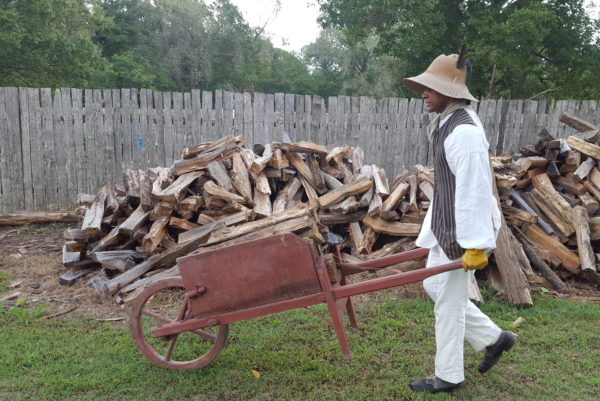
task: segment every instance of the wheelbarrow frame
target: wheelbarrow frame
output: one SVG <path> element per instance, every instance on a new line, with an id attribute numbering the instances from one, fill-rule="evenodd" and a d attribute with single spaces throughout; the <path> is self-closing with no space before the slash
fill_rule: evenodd
<path id="1" fill-rule="evenodd" d="M 319 304 L 326 304 L 344 357 L 351 358 L 351 351 L 342 318 L 345 308 L 352 326 L 357 324 L 351 297 L 357 295 L 395 287 L 423 280 L 434 275 L 460 268 L 462 263 L 457 262 L 395 274 L 347 285 L 345 277 L 367 270 L 378 269 L 427 256 L 429 249 L 420 248 L 357 264 L 353 267 L 341 269 L 341 280 L 335 284 L 331 282 L 323 256 L 317 256 L 313 247 L 294 234 L 284 234 L 241 244 L 204 254 L 185 257 L 178 260 L 182 281 L 175 279 L 163 283 L 162 287 L 173 285 L 184 286 L 186 300 L 191 310 L 186 316 L 182 314 L 178 320 L 155 326 L 150 330 L 153 337 L 172 338 L 183 332 L 199 330 L 214 326 L 226 327 L 230 323 Z M 132 334 L 139 349 L 148 358 L 148 350 L 141 346 L 139 328 L 134 329 L 136 318 L 132 316 Z M 172 369 L 190 369 L 189 365 L 173 363 L 152 358 L 155 362 Z M 236 293 L 232 300 L 224 299 L 228 296 L 218 289 L 223 286 Z M 248 295 L 240 290 L 239 281 L 249 280 Z M 255 253 L 258 248 L 267 253 L 271 252 L 275 256 L 263 258 Z M 216 357 L 223 344 L 213 350 L 206 364 Z M 285 272 L 286 277 L 269 277 L 281 269 Z M 240 261 L 245 261 L 251 266 L 239 266 Z M 148 299 L 151 294 L 142 294 L 139 298 Z M 280 286 L 279 290 L 270 291 L 273 285 Z M 140 305 L 135 305 L 139 318 Z M 207 300 L 208 308 L 203 301 L 203 296 Z M 153 291 L 151 286 L 146 291 Z"/>

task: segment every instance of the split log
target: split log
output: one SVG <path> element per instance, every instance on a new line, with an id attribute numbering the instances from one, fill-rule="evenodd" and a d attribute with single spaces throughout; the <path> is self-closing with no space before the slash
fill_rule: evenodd
<path id="1" fill-rule="evenodd" d="M 580 164 L 573 174 L 575 177 L 581 181 L 583 181 L 588 175 L 595 166 L 596 163 L 594 158 L 588 157 L 584 162 Z"/>
<path id="2" fill-rule="evenodd" d="M 238 193 L 244 198 L 247 204 L 251 205 L 253 197 L 252 194 L 252 188 L 250 182 L 249 173 L 247 168 L 242 159 L 242 157 L 238 152 L 232 156 L 232 168 L 230 173 L 231 175 L 232 184 L 235 188 Z"/>
<path id="3" fill-rule="evenodd" d="M 285 143 L 277 142 L 273 142 L 272 145 L 273 149 L 280 149 L 286 152 L 291 153 L 313 153 L 321 155 L 328 155 L 327 147 L 308 142 Z"/>
<path id="4" fill-rule="evenodd" d="M 297 171 L 301 178 L 304 178 L 314 189 L 316 186 L 315 180 L 310 169 L 296 152 L 290 152 L 286 155 L 291 164 Z"/>
<path id="5" fill-rule="evenodd" d="M 238 213 L 233 214 L 203 225 L 195 229 L 184 232 L 180 234 L 178 240 L 178 244 L 183 244 L 188 242 L 193 241 L 204 236 L 207 231 L 212 232 L 215 227 L 220 225 L 227 226 L 237 224 L 248 221 L 252 215 L 252 211 L 243 211 Z"/>
<path id="6" fill-rule="evenodd" d="M 331 205 L 339 202 L 349 196 L 357 195 L 361 194 L 370 189 L 373 184 L 371 180 L 367 179 L 363 179 L 352 183 L 347 184 L 337 189 L 331 191 L 323 195 L 319 199 L 319 204 L 321 208 L 325 209 Z"/>
<path id="7" fill-rule="evenodd" d="M 157 193 L 152 194 L 157 198 L 169 202 L 173 203 L 177 203 L 184 198 L 183 192 L 198 178 L 204 174 L 203 172 L 194 171 L 188 173 L 182 174 L 170 185 L 165 189 Z"/>
<path id="8" fill-rule="evenodd" d="M 495 260 L 503 282 L 508 300 L 515 305 L 531 305 L 532 302 L 529 285 L 523 271 L 523 267 L 515 263 L 519 259 L 519 255 L 515 248 L 517 241 L 506 224 L 503 214 L 501 216 L 501 225 L 496 242 L 496 248 L 494 251 Z M 493 190 L 499 209 L 501 205 L 496 186 L 494 181 Z M 493 170 L 490 168 L 492 175 Z"/>
<path id="9" fill-rule="evenodd" d="M 160 244 L 167 234 L 166 228 L 170 220 L 170 216 L 162 216 L 162 217 L 154 221 L 148 233 L 143 237 L 141 249 L 148 254 L 152 254 Z"/>
<path id="10" fill-rule="evenodd" d="M 159 266 L 172 267 L 175 263 L 177 258 L 188 254 L 194 250 L 208 239 L 211 232 L 219 229 L 222 225 L 219 224 L 208 227 L 204 226 L 205 230 L 201 235 L 197 235 L 195 239 L 185 242 L 167 250 L 161 254 L 156 254 L 122 274 L 116 276 L 102 285 L 100 292 L 106 294 L 113 294 L 123 287 L 129 284 L 150 270 Z"/>
<path id="11" fill-rule="evenodd" d="M 219 198 L 225 201 L 229 202 L 231 201 L 241 203 L 245 202 L 245 198 L 239 195 L 234 194 L 222 188 L 217 185 L 212 181 L 207 181 L 203 187 L 204 191 L 211 195 Z"/>
<path id="12" fill-rule="evenodd" d="M 101 190 L 96 197 L 94 201 L 90 207 L 86 212 L 83 220 L 81 228 L 84 233 L 89 237 L 93 237 L 99 235 L 101 232 L 101 224 L 105 209 L 105 204 L 107 196 L 107 191 Z"/>
<path id="13" fill-rule="evenodd" d="M 238 151 L 236 140 L 228 140 L 221 146 L 213 150 L 201 153 L 192 158 L 174 161 L 175 172 L 178 175 L 197 170 L 201 170 L 207 168 L 208 164 L 217 160 L 223 160 L 229 158 Z"/>
<path id="14" fill-rule="evenodd" d="M 363 220 L 363 223 L 376 232 L 390 235 L 395 236 L 418 236 L 421 228 L 421 224 L 414 224 L 397 222 L 397 223 L 388 222 L 380 218 L 368 216 Z"/>
<path id="15" fill-rule="evenodd" d="M 266 144 L 262 156 L 258 158 L 254 159 L 249 169 L 252 174 L 257 175 L 261 173 L 265 168 L 270 161 L 272 157 L 273 153 L 270 144 Z"/>
<path id="16" fill-rule="evenodd" d="M 567 143 L 574 149 L 582 153 L 592 157 L 597 160 L 600 159 L 600 146 L 593 144 L 587 142 L 574 136 L 567 137 Z"/>
<path id="17" fill-rule="evenodd" d="M 575 116 L 567 112 L 563 112 L 560 117 L 558 121 L 562 122 L 578 131 L 583 133 L 595 130 L 596 128 L 594 125 Z"/>
<path id="18" fill-rule="evenodd" d="M 130 235 L 140 227 L 144 225 L 149 218 L 151 212 L 148 209 L 147 205 L 141 203 L 136 210 L 119 226 L 119 232 L 128 235 Z"/>
<path id="19" fill-rule="evenodd" d="M 237 144 L 244 147 L 245 141 L 243 136 L 226 136 L 222 138 L 215 141 L 202 143 L 198 145 L 191 147 L 187 147 L 182 150 L 182 159 L 189 159 L 194 157 L 202 153 L 208 153 L 218 149 L 225 145 L 233 143 Z"/>
<path id="20" fill-rule="evenodd" d="M 577 273 L 581 264 L 579 257 L 573 252 L 566 247 L 559 241 L 555 238 L 546 234 L 537 225 L 533 224 L 524 229 L 524 235 L 533 243 L 549 252 L 560 259 L 564 268 L 574 273 Z"/>
<path id="21" fill-rule="evenodd" d="M 362 221 L 366 215 L 366 212 L 362 211 L 358 211 L 351 214 L 345 215 L 325 213 L 319 213 L 318 216 L 321 223 L 322 224 L 329 227 L 339 225 L 344 225 L 356 222 Z M 599 229 L 598 231 L 600 236 L 600 221 L 598 225 Z"/>
<path id="22" fill-rule="evenodd" d="M 229 192 L 233 192 L 234 188 L 232 182 L 224 165 L 219 161 L 213 161 L 207 165 L 211 177 L 215 180 L 220 187 Z"/>
<path id="23" fill-rule="evenodd" d="M 405 195 L 411 191 L 411 201 L 413 196 L 411 189 L 413 189 L 409 183 L 400 183 L 392 192 L 382 204 L 381 207 L 381 211 L 390 211 L 396 208 L 399 203 Z M 415 177 L 415 185 L 414 200 L 416 204 L 416 176 L 412 176 Z"/>
<path id="24" fill-rule="evenodd" d="M 377 194 L 382 197 L 386 197 L 390 194 L 388 181 L 384 171 L 373 164 L 372 168 L 373 174 L 373 178 L 375 185 L 375 189 Z"/>
<path id="25" fill-rule="evenodd" d="M 0 215 L 0 226 L 5 225 L 14 225 L 33 224 L 38 223 L 42 224 L 53 223 L 60 223 L 75 222 L 79 220 L 79 218 L 76 214 L 71 212 L 35 211 L 20 211 L 16 212 Z"/>
<path id="26" fill-rule="evenodd" d="M 574 224 L 576 228 L 576 233 L 578 252 L 581 263 L 581 269 L 584 271 L 588 270 L 591 271 L 596 272 L 596 262 L 594 252 L 590 240 L 589 217 L 585 208 L 581 206 L 578 206 L 573 209 Z"/>

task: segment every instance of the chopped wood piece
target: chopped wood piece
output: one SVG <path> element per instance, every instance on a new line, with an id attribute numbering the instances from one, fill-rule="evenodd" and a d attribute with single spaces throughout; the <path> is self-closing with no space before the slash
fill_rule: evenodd
<path id="1" fill-rule="evenodd" d="M 230 172 L 231 176 L 232 184 L 235 188 L 238 193 L 244 198 L 247 204 L 252 204 L 252 188 L 250 182 L 249 173 L 247 168 L 244 162 L 243 162 L 241 154 L 237 153 L 232 156 L 232 168 Z"/>
<path id="2" fill-rule="evenodd" d="M 192 241 L 205 235 L 206 231 L 213 232 L 214 227 L 220 225 L 227 226 L 237 224 L 243 222 L 247 222 L 252 214 L 252 211 L 244 211 L 216 220 L 213 222 L 205 224 L 195 229 L 181 233 L 178 239 L 178 244 L 181 244 Z"/>
<path id="3" fill-rule="evenodd" d="M 352 162 L 353 172 L 356 177 L 359 174 L 362 169 L 364 162 L 365 155 L 363 150 L 360 146 L 356 146 L 353 150 L 352 155 Z"/>
<path id="4" fill-rule="evenodd" d="M 323 213 L 319 213 L 318 217 L 322 225 L 328 226 L 343 225 L 361 221 L 366 215 L 365 211 L 358 211 L 351 214 L 346 215 Z M 600 232 L 600 221 L 599 223 L 599 234 Z"/>
<path id="5" fill-rule="evenodd" d="M 526 211 L 533 216 L 537 217 L 537 224 L 548 234 L 552 234 L 554 231 L 552 227 L 541 218 L 539 216 L 532 208 L 529 204 L 518 192 L 511 188 L 510 194 L 511 198 L 516 202 L 518 206 Z"/>
<path id="6" fill-rule="evenodd" d="M 119 231 L 124 234 L 130 235 L 140 227 L 145 224 L 148 220 L 151 212 L 148 210 L 146 205 L 140 204 L 136 210 L 128 217 L 126 221 L 122 223 L 119 227 Z"/>
<path id="7" fill-rule="evenodd" d="M 218 186 L 229 192 L 233 192 L 234 188 L 231 180 L 224 165 L 219 161 L 213 161 L 207 165 L 210 175 L 217 183 Z"/>
<path id="8" fill-rule="evenodd" d="M 323 155 L 327 155 L 327 150 L 325 146 L 323 146 L 308 142 L 285 143 L 277 142 L 273 142 L 272 145 L 273 149 L 280 149 L 288 153 L 292 152 L 303 153 L 313 153 Z"/>
<path id="9" fill-rule="evenodd" d="M 238 151 L 236 140 L 229 140 L 219 147 L 213 150 L 201 153 L 192 158 L 174 161 L 175 172 L 178 175 L 197 170 L 205 169 L 210 162 L 217 160 L 223 160 L 230 157 Z"/>
<path id="10" fill-rule="evenodd" d="M 537 223 L 538 217 L 526 211 L 513 207 L 505 205 L 502 205 L 502 210 L 506 219 L 510 220 L 515 219 L 524 222 L 533 223 Z"/>
<path id="11" fill-rule="evenodd" d="M 329 192 L 319 198 L 319 202 L 320 206 L 324 209 L 328 207 L 333 204 L 337 203 L 349 196 L 361 194 L 371 188 L 372 184 L 372 181 L 368 179 L 364 179 L 353 183 L 345 184 L 344 186 Z"/>
<path id="12" fill-rule="evenodd" d="M 328 163 L 336 160 L 348 159 L 352 155 L 354 155 L 354 152 L 352 148 L 345 146 L 335 147 L 326 155 L 325 159 Z M 357 148 L 361 150 L 356 151 L 356 156 L 361 157 L 360 152 L 363 150 L 357 147 Z M 353 162 L 353 171 L 360 171 L 360 167 L 355 169 L 354 159 Z M 364 161 L 364 151 L 362 155 Z"/>
<path id="13" fill-rule="evenodd" d="M 579 118 L 567 112 L 563 112 L 558 120 L 573 128 L 580 132 L 586 132 L 591 131 L 597 129 L 594 125 Z"/>
<path id="14" fill-rule="evenodd" d="M 390 193 L 389 188 L 389 184 L 386 176 L 385 175 L 385 171 L 379 168 L 375 165 L 372 165 L 373 177 L 375 185 L 376 192 L 379 196 L 383 197 L 387 197 Z"/>
<path id="15" fill-rule="evenodd" d="M 260 174 L 271 160 L 273 153 L 270 144 L 266 144 L 263 152 L 261 157 L 254 159 L 249 169 L 252 174 L 256 175 Z"/>
<path id="16" fill-rule="evenodd" d="M 378 216 L 381 212 L 383 203 L 381 197 L 378 193 L 374 192 L 370 202 L 369 205 L 367 213 L 368 216 Z"/>
<path id="17" fill-rule="evenodd" d="M 590 241 L 589 217 L 585 208 L 581 206 L 578 206 L 573 209 L 574 224 L 576 228 L 576 233 L 578 252 L 581 263 L 581 269 L 584 271 L 588 270 L 596 272 L 596 262 L 594 253 Z"/>
<path id="18" fill-rule="evenodd" d="M 553 285 L 556 290 L 561 291 L 565 289 L 566 285 L 546 263 L 544 260 L 537 256 L 537 254 L 530 249 L 535 245 L 532 245 L 525 237 L 522 241 L 524 251 L 529 259 L 533 265 L 542 275 L 545 278 Z"/>
<path id="19" fill-rule="evenodd" d="M 425 195 L 429 201 L 433 201 L 433 186 L 431 182 L 427 181 L 421 181 L 419 184 L 419 188 Z"/>
<path id="20" fill-rule="evenodd" d="M 157 193 L 152 194 L 157 198 L 169 202 L 174 203 L 178 203 L 184 196 L 183 192 L 185 191 L 188 186 L 192 184 L 192 182 L 204 174 L 203 172 L 194 171 L 180 175 L 174 182 L 165 189 Z"/>
<path id="21" fill-rule="evenodd" d="M 246 200 L 242 196 L 232 193 L 218 186 L 212 181 L 207 181 L 203 187 L 204 191 L 205 191 L 211 195 L 215 196 L 226 201 L 232 201 L 242 203 Z"/>
<path id="22" fill-rule="evenodd" d="M 343 201 L 337 204 L 330 206 L 329 209 L 331 212 L 336 213 L 349 214 L 355 212 L 359 208 L 359 204 L 356 197 L 352 196 L 347 198 Z"/>
<path id="23" fill-rule="evenodd" d="M 370 254 L 375 243 L 379 235 L 376 231 L 369 227 L 363 231 L 363 240 L 360 246 L 356 251 L 357 254 L 363 255 Z"/>
<path id="24" fill-rule="evenodd" d="M 356 249 L 360 248 L 360 246 L 363 240 L 363 233 L 361 229 L 360 224 L 357 222 L 353 222 L 348 225 L 348 231 L 354 249 Z"/>
<path id="25" fill-rule="evenodd" d="M 158 219 L 154 221 L 148 233 L 143 237 L 141 249 L 148 254 L 152 254 L 160 244 L 167 234 L 166 228 L 170 220 L 170 216 L 163 216 Z"/>
<path id="26" fill-rule="evenodd" d="M 314 189 L 316 186 L 315 180 L 310 169 L 300 157 L 297 153 L 293 152 L 287 153 L 287 157 L 293 167 L 297 170 L 299 175 L 305 179 Z"/>
<path id="27" fill-rule="evenodd" d="M 290 164 L 288 159 L 286 158 L 281 149 L 275 149 L 272 156 L 269 164 L 274 168 L 277 169 L 283 169 L 288 168 Z"/>
<path id="28" fill-rule="evenodd" d="M 215 141 L 202 143 L 198 145 L 191 147 L 187 147 L 182 150 L 182 159 L 189 159 L 194 157 L 202 153 L 207 153 L 219 148 L 224 145 L 234 142 L 240 146 L 244 146 L 245 141 L 243 136 L 227 136 Z"/>
<path id="29" fill-rule="evenodd" d="M 49 223 L 53 223 L 74 222 L 79 220 L 79 218 L 75 213 L 67 212 L 41 211 L 21 211 L 0 215 L 0 225 L 18 225 L 40 223 L 44 224 Z"/>
<path id="30" fill-rule="evenodd" d="M 69 227 L 63 233 L 63 238 L 67 240 L 70 240 L 80 242 L 85 242 L 87 241 L 87 237 L 83 231 L 81 229 L 77 228 Z"/>
<path id="31" fill-rule="evenodd" d="M 567 192 L 574 195 L 581 196 L 587 193 L 587 189 L 584 185 L 580 183 L 575 181 L 574 175 L 570 175 L 566 176 L 560 176 L 553 180 L 558 185 L 559 185 Z"/>
<path id="32" fill-rule="evenodd" d="M 411 191 L 411 184 L 407 183 L 400 183 L 392 192 L 383 203 L 381 207 L 381 211 L 390 211 L 395 209 L 405 195 Z M 414 194 L 415 199 L 414 200 L 416 204 L 416 176 L 413 175 L 415 188 L 414 189 L 415 193 Z M 411 200 L 412 198 L 412 191 L 411 193 Z"/>
<path id="33" fill-rule="evenodd" d="M 74 252 L 68 251 L 68 250 L 66 245 L 63 245 L 62 254 L 62 261 L 63 265 L 68 266 L 73 266 L 77 264 L 77 262 L 80 262 L 82 255 L 83 254 L 79 251 Z"/>
<path id="34" fill-rule="evenodd" d="M 567 248 L 559 241 L 555 238 L 544 233 L 535 223 L 526 228 L 524 231 L 525 236 L 532 242 L 538 246 L 548 251 L 560 259 L 564 267 L 572 272 L 576 273 L 581 263 L 579 257 L 573 252 Z"/>
<path id="35" fill-rule="evenodd" d="M 101 224 L 103 216 L 104 216 L 105 204 L 107 196 L 107 192 L 103 189 L 98 194 L 92 204 L 86 212 L 82 224 L 81 229 L 88 237 L 92 237 L 96 236 L 101 233 Z"/>
<path id="36" fill-rule="evenodd" d="M 574 176 L 581 181 L 584 180 L 595 166 L 596 163 L 594 158 L 588 157 L 584 162 L 580 164 L 573 174 L 573 176 Z"/>
<path id="37" fill-rule="evenodd" d="M 589 143 L 583 140 L 573 136 L 567 137 L 567 142 L 571 147 L 580 152 L 587 155 L 592 157 L 597 160 L 600 159 L 600 146 Z"/>
<path id="38" fill-rule="evenodd" d="M 428 181 L 431 184 L 435 183 L 434 182 L 434 175 L 433 170 L 427 167 L 426 167 L 419 164 L 415 165 L 415 170 L 417 175 L 419 179 Z"/>
<path id="39" fill-rule="evenodd" d="M 171 217 L 169 221 L 169 227 L 172 227 L 181 230 L 186 231 L 194 229 L 200 226 L 188 220 L 175 217 Z"/>
<path id="40" fill-rule="evenodd" d="M 380 218 L 373 217 L 367 216 L 363 221 L 363 223 L 376 232 L 396 236 L 418 236 L 421 228 L 421 224 L 414 224 L 397 222 L 397 223 L 388 222 Z"/>
<path id="41" fill-rule="evenodd" d="M 533 156 L 531 157 L 521 158 L 516 161 L 515 164 L 519 165 L 520 168 L 524 171 L 528 171 L 531 167 L 535 167 L 537 168 L 545 166 L 548 162 L 547 158 L 541 157 Z"/>

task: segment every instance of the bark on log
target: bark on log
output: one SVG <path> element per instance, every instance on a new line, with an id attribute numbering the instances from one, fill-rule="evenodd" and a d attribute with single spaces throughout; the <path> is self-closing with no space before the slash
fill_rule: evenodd
<path id="1" fill-rule="evenodd" d="M 70 212 L 36 211 L 21 211 L 0 215 L 0 225 L 14 225 L 33 224 L 38 223 L 42 224 L 53 223 L 62 223 L 79 221 L 79 217 L 74 213 Z"/>

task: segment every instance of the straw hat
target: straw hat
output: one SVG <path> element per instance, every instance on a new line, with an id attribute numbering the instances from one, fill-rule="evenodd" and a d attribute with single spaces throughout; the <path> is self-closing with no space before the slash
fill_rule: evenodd
<path id="1" fill-rule="evenodd" d="M 446 96 L 458 99 L 464 99 L 477 102 L 478 100 L 471 95 L 466 85 L 467 68 L 471 65 L 456 53 L 449 55 L 440 55 L 432 62 L 425 72 L 417 76 L 404 79 L 404 84 L 411 90 L 420 94 L 427 88 L 432 89 Z"/>

